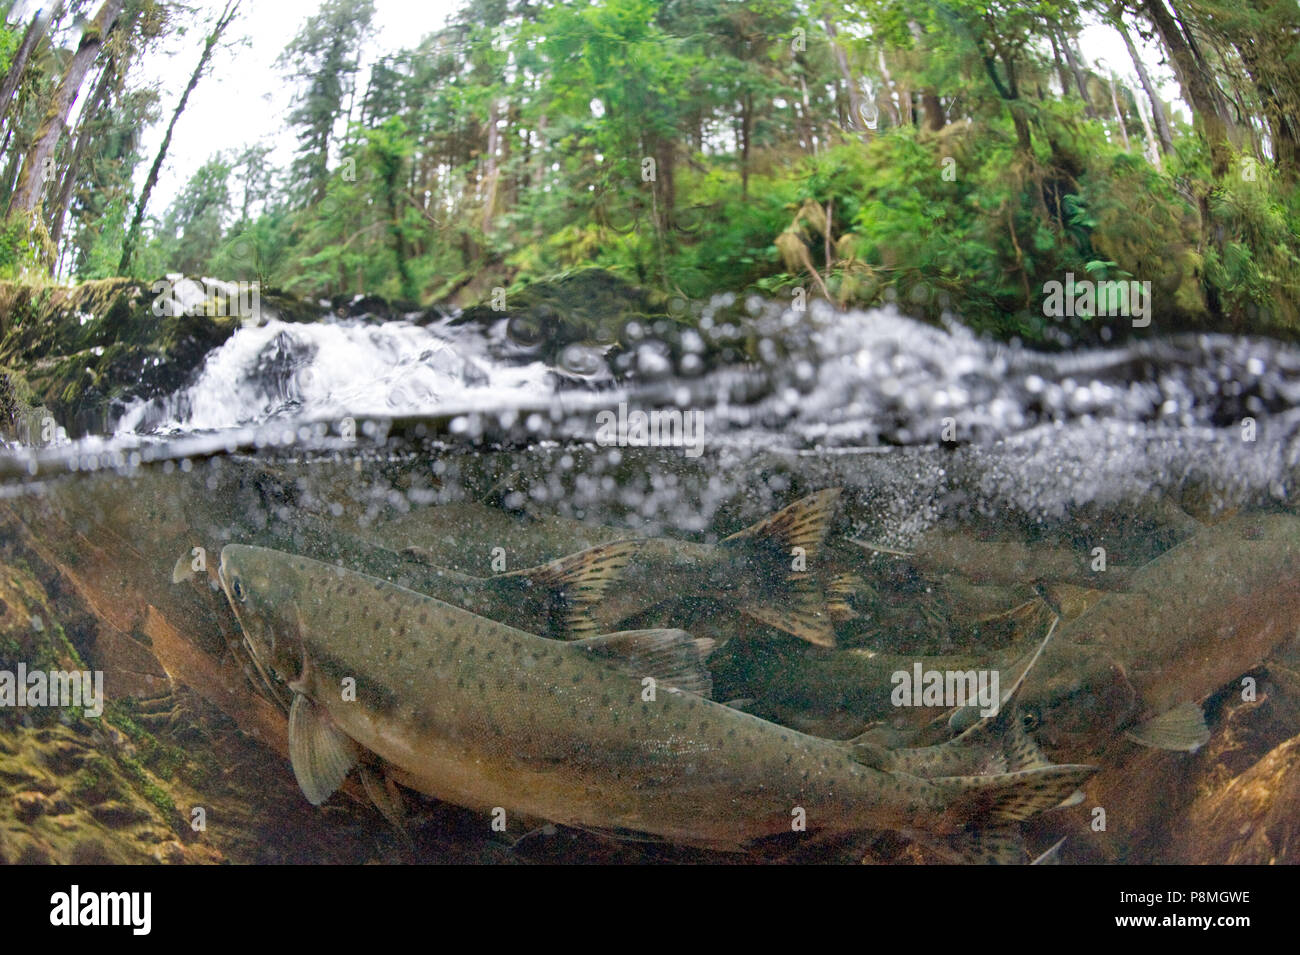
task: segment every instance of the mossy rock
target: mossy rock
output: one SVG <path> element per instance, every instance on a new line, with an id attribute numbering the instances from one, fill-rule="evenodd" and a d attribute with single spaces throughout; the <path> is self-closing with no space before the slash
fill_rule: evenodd
<path id="1" fill-rule="evenodd" d="M 28 671 L 81 670 L 84 665 L 78 653 L 69 641 L 43 588 L 33 575 L 25 569 L 0 562 L 0 670 L 15 672 L 19 663 L 23 663 Z M 48 707 L 38 707 L 33 709 L 9 710 L 3 714 L 12 720 L 25 713 L 36 726 L 56 721 L 60 710 Z"/>
<path id="2" fill-rule="evenodd" d="M 173 393 L 191 381 L 209 352 L 223 344 L 245 319 L 220 312 L 228 311 L 215 297 L 189 309 L 154 307 L 161 295 L 171 295 L 164 285 L 116 278 L 82 283 L 71 287 L 0 282 L 0 426 L 13 427 L 13 421 L 31 407 L 43 405 L 72 438 L 103 429 L 111 414 L 134 400 L 159 398 Z M 273 288 L 259 292 L 259 318 L 298 322 L 319 320 L 320 308 Z"/>
<path id="3" fill-rule="evenodd" d="M 629 321 L 668 316 L 663 304 L 656 304 L 651 293 L 603 269 L 591 268 L 507 290 L 504 299 L 505 308 L 494 308 L 492 298 L 463 310 L 457 322 L 473 322 L 490 327 L 504 318 L 508 321 L 509 334 L 523 346 L 543 339 L 556 346 L 578 341 L 588 341 L 606 344 L 617 342 Z"/>
<path id="4" fill-rule="evenodd" d="M 649 377 L 670 371 L 688 376 L 722 364 L 753 359 L 755 352 L 745 320 L 737 322 L 737 339 L 724 342 L 695 335 L 699 309 L 683 297 L 641 288 L 604 269 L 589 268 L 507 290 L 503 308 L 494 308 L 492 298 L 464 310 L 457 319 L 457 323 L 476 323 L 493 330 L 504 321 L 504 343 L 497 357 L 544 361 L 568 372 L 570 368 L 569 346 L 590 346 L 602 351 L 612 373 L 619 378 Z"/>

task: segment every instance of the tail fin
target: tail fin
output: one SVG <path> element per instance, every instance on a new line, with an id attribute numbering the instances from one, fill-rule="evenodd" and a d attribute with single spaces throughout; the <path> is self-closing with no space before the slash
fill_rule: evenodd
<path id="1" fill-rule="evenodd" d="M 642 544 L 638 539 L 596 546 L 555 560 L 543 565 L 497 575 L 490 579 L 499 585 L 523 583 L 541 593 L 556 628 L 565 638 L 574 639 L 594 635 L 600 632 L 600 624 L 592 613 L 609 587 L 622 573 Z"/>
<path id="2" fill-rule="evenodd" d="M 812 570 L 826 536 L 841 490 L 832 487 L 801 499 L 754 525 L 724 539 L 723 545 L 740 553 L 758 570 L 763 586 L 761 599 L 750 599 L 739 609 L 747 616 L 820 646 L 834 647 L 833 618 L 819 574 Z"/>
<path id="3" fill-rule="evenodd" d="M 1007 822 L 1023 821 L 1069 802 L 1075 793 L 1097 770 L 1096 766 L 1064 764 L 991 775 L 942 777 L 932 781 L 947 793 L 947 814 L 954 824 L 977 824 L 994 825 Z"/>
<path id="4" fill-rule="evenodd" d="M 857 619 L 859 615 L 850 604 L 850 598 L 859 592 L 866 585 L 860 576 L 850 573 L 835 575 L 826 588 L 827 611 L 833 623 L 843 623 Z"/>

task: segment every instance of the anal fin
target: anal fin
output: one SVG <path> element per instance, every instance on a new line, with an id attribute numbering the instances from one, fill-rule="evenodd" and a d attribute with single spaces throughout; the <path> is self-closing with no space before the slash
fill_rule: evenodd
<path id="1" fill-rule="evenodd" d="M 1027 864 L 1028 858 L 1022 833 L 1017 825 L 1005 825 L 987 828 L 961 829 L 944 836 L 919 833 L 908 833 L 949 862 L 962 864 L 1013 865 Z"/>
<path id="2" fill-rule="evenodd" d="M 657 681 L 706 698 L 712 698 L 712 677 L 704 662 L 715 643 L 707 638 L 696 639 L 684 631 L 661 629 L 617 632 L 578 640 L 574 645 L 617 664 L 622 668 L 641 677 L 652 677 Z"/>
<path id="3" fill-rule="evenodd" d="M 413 845 L 407 824 L 407 816 L 405 804 L 400 791 L 392 780 L 380 769 L 364 765 L 360 768 L 359 775 L 365 792 L 377 810 L 397 831 L 408 845 Z"/>

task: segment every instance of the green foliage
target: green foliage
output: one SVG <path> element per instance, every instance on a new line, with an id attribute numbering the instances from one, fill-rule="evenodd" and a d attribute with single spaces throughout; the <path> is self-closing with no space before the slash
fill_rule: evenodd
<path id="1" fill-rule="evenodd" d="M 38 279 L 47 271 L 53 252 L 49 236 L 40 222 L 29 223 L 18 217 L 12 217 L 0 225 L 0 280 L 27 279 Z"/>
<path id="2" fill-rule="evenodd" d="M 811 6 L 787 0 L 466 0 L 445 28 L 381 58 L 361 77 L 373 14 L 372 0 L 327 0 L 295 35 L 278 62 L 298 91 L 288 120 L 299 146 L 287 170 L 271 166 L 269 143 L 215 156 L 193 176 L 134 257 L 139 277 L 184 270 L 278 286 L 311 298 L 366 292 L 421 303 L 448 297 L 462 304 L 572 270 L 599 266 L 666 296 L 758 289 L 780 295 L 797 286 L 846 306 L 892 304 L 931 321 L 949 313 L 990 334 L 1047 343 L 1125 332 L 1082 315 L 1067 319 L 1044 316 L 1044 284 L 1074 280 L 1152 282 L 1155 329 L 1219 327 L 1300 335 L 1298 170 L 1300 114 L 1293 36 L 1299 23 L 1289 0 L 1245 5 L 1216 0 L 1179 0 L 1179 16 L 1207 53 L 1208 77 L 1240 102 L 1232 147 L 1244 165 L 1216 178 L 1204 119 L 1172 122 L 1173 148 L 1152 165 L 1139 112 L 1151 110 L 1142 89 L 1110 88 L 1109 72 L 1091 67 L 1076 41 L 1086 18 L 1121 16 L 1131 34 L 1153 32 L 1135 5 L 1026 1 L 839 0 Z M 108 276 L 130 196 L 138 133 L 157 104 L 127 83 L 93 126 L 100 149 L 77 184 L 70 231 L 75 271 L 81 277 Z M 47 53 L 32 69 L 10 116 L 19 140 L 34 127 L 59 73 Z M 0 273 L 12 275 L 39 264 L 40 242 L 6 232 L 0 252 Z M 879 111 L 870 129 L 852 114 L 858 99 Z M 1060 49 L 1080 59 L 1077 80 L 1058 59 Z M 15 42 L 11 29 L 0 36 L 0 63 Z"/>

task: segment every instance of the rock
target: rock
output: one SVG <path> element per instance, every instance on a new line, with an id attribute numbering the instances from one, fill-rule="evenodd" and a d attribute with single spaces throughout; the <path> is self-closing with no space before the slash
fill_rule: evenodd
<path id="1" fill-rule="evenodd" d="M 80 658 L 65 634 L 58 614 L 53 607 L 42 585 L 33 574 L 23 567 L 4 562 L 0 555 L 0 668 L 13 673 L 21 662 L 29 672 L 40 670 L 81 670 Z M 48 723 L 56 715 L 52 707 L 21 710 L 40 724 Z M 42 621 L 39 629 L 33 626 L 33 619 Z"/>
<path id="2" fill-rule="evenodd" d="M 151 857 L 163 864 L 185 865 L 206 864 L 221 864 L 226 859 L 220 851 L 210 846 L 199 844 L 187 846 L 176 840 L 171 840 L 155 847 L 150 853 Z"/>
<path id="3" fill-rule="evenodd" d="M 15 861 L 20 865 L 47 865 L 55 863 L 51 853 L 51 848 L 45 843 L 32 841 L 28 841 L 20 850 Z"/>
<path id="4" fill-rule="evenodd" d="M 150 814 L 139 807 L 116 800 L 107 800 L 91 807 L 90 812 L 98 820 L 106 825 L 117 828 L 124 827 L 150 818 Z"/>
<path id="5" fill-rule="evenodd" d="M 98 838 L 91 837 L 83 839 L 75 843 L 69 855 L 68 863 L 75 865 L 119 865 L 137 861 L 132 857 L 118 850 L 109 844 Z"/>
<path id="6" fill-rule="evenodd" d="M 1172 862 L 1184 864 L 1285 864 L 1300 861 L 1300 735 L 1277 746 L 1245 772 L 1212 789 L 1197 799 L 1173 828 L 1175 835 Z"/>
<path id="7" fill-rule="evenodd" d="M 48 796 L 37 792 L 27 791 L 16 794 L 13 798 L 14 812 L 15 817 L 24 822 L 29 822 L 37 816 L 45 814 L 47 810 L 47 805 L 50 801 Z"/>
<path id="8" fill-rule="evenodd" d="M 455 320 L 456 324 L 475 323 L 493 331 L 495 357 L 501 360 L 542 361 L 563 370 L 565 349 L 580 342 L 609 349 L 606 357 L 611 359 L 639 338 L 635 331 L 654 337 L 672 338 L 676 325 L 663 305 L 655 301 L 652 294 L 603 269 L 595 268 L 528 285 L 504 296 L 504 308 L 493 307 L 503 300 L 490 295 L 487 301 L 464 310 Z M 578 377 L 592 378 L 590 371 Z"/>

